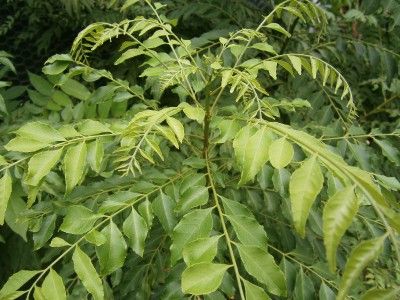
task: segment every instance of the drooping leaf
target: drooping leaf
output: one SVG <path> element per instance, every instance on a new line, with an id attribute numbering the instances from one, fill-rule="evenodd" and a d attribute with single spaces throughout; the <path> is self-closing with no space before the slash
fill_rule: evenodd
<path id="1" fill-rule="evenodd" d="M 319 299 L 322 300 L 335 300 L 336 296 L 335 294 L 330 287 L 329 287 L 323 282 L 320 287 L 319 292 Z"/>
<path id="2" fill-rule="evenodd" d="M 103 142 L 98 139 L 96 139 L 96 140 L 88 144 L 87 152 L 87 156 L 88 162 L 93 171 L 99 173 L 100 171 L 104 155 L 104 146 Z"/>
<path id="3" fill-rule="evenodd" d="M 85 169 L 86 163 L 87 150 L 86 143 L 82 142 L 74 146 L 71 146 L 66 152 L 63 163 L 65 175 L 66 187 L 66 191 L 69 192 L 81 181 Z"/>
<path id="4" fill-rule="evenodd" d="M 384 240 L 386 239 L 386 235 L 380 237 L 361 242 L 354 248 L 349 257 L 346 264 L 340 284 L 339 288 L 339 292 L 337 298 L 339 300 L 345 299 L 346 296 L 350 288 L 365 267 L 380 254 Z"/>
<path id="5" fill-rule="evenodd" d="M 72 258 L 74 269 L 76 273 L 81 281 L 83 285 L 87 290 L 92 295 L 95 300 L 100 300 L 104 299 L 104 292 L 101 280 L 100 280 L 99 276 L 90 259 L 88 255 L 85 253 L 76 245 Z"/>
<path id="6" fill-rule="evenodd" d="M 51 268 L 48 274 L 44 280 L 42 286 L 42 292 L 43 294 L 47 299 L 62 300 L 66 299 L 66 292 L 64 284 L 61 276 L 57 274 L 57 272 L 52 269 Z"/>
<path id="7" fill-rule="evenodd" d="M 207 237 L 210 233 L 213 224 L 211 212 L 213 210 L 210 208 L 208 209 L 198 209 L 188 213 L 181 220 L 175 227 L 172 234 L 172 238 L 173 242 L 171 246 L 171 264 L 174 265 L 178 259 L 182 257 L 182 252 L 184 248 L 188 243 L 197 239 Z"/>
<path id="8" fill-rule="evenodd" d="M 293 221 L 297 231 L 303 238 L 305 235 L 305 226 L 311 207 L 322 188 L 324 180 L 317 158 L 314 156 L 307 160 L 296 170 L 295 170 L 290 179 L 289 190 L 291 202 Z"/>
<path id="9" fill-rule="evenodd" d="M 106 242 L 100 246 L 96 247 L 96 253 L 99 260 L 100 266 L 100 270 L 101 274 L 107 275 L 112 273 L 123 266 L 126 257 L 127 251 L 127 245 L 124 239 L 122 234 L 114 222 L 110 222 L 110 224 L 104 228 L 101 232 L 106 238 Z"/>
<path id="10" fill-rule="evenodd" d="M 345 232 L 349 227 L 358 210 L 359 203 L 354 192 L 354 187 L 347 187 L 339 191 L 332 196 L 325 205 L 323 212 L 323 232 L 324 242 L 327 254 L 327 259 L 332 273 L 336 268 L 336 250 Z"/>
<path id="11" fill-rule="evenodd" d="M 52 239 L 49 245 L 50 247 L 54 247 L 54 248 L 70 246 L 71 244 L 64 240 L 64 239 L 57 237 L 56 237 Z"/>
<path id="12" fill-rule="evenodd" d="M 199 263 L 208 263 L 212 261 L 215 257 L 217 253 L 218 243 L 220 236 L 214 236 L 207 238 L 201 238 L 193 241 L 185 245 L 183 252 L 183 258 L 186 264 L 189 266 Z"/>
<path id="13" fill-rule="evenodd" d="M 35 232 L 33 235 L 34 246 L 34 250 L 40 249 L 41 248 L 46 245 L 48 241 L 52 236 L 55 228 L 57 216 L 55 214 L 51 214 L 44 217 L 40 228 L 39 231 Z"/>
<path id="14" fill-rule="evenodd" d="M 143 256 L 145 241 L 148 232 L 148 228 L 146 223 L 144 219 L 138 214 L 136 210 L 132 207 L 131 213 L 123 223 L 123 230 L 124 234 L 128 237 L 129 245 L 135 253 L 139 255 L 139 256 Z"/>
<path id="15" fill-rule="evenodd" d="M 205 263 L 199 263 L 191 266 L 184 270 L 182 274 L 182 292 L 194 295 L 201 295 L 208 294 L 217 290 L 221 283 L 226 270 L 230 268 L 230 266 L 225 264 Z"/>
<path id="16" fill-rule="evenodd" d="M 166 119 L 167 123 L 171 129 L 172 129 L 176 136 L 179 141 L 180 142 L 182 143 L 185 134 L 184 129 L 184 128 L 181 122 L 175 118 L 171 117 L 167 117 Z"/>
<path id="17" fill-rule="evenodd" d="M 395 300 L 397 295 L 399 295 L 400 289 L 400 288 L 396 288 L 380 289 L 374 288 L 364 293 L 366 294 L 362 295 L 361 300 L 377 300 L 375 299 L 384 300 Z"/>
<path id="18" fill-rule="evenodd" d="M 66 140 L 65 139 L 60 132 L 49 125 L 45 123 L 41 122 L 31 122 L 24 125 L 14 132 L 20 137 L 27 139 L 31 139 L 43 143 L 50 144 L 58 142 L 62 142 Z"/>
<path id="19" fill-rule="evenodd" d="M 261 248 L 254 246 L 249 246 L 240 244 L 236 244 L 242 261 L 247 272 L 255 278 L 261 283 L 267 285 L 267 290 L 273 294 L 280 296 L 285 296 L 287 292 L 286 289 L 286 285 L 284 276 L 282 272 L 275 262 L 273 257 L 267 252 Z"/>
<path id="20" fill-rule="evenodd" d="M 2 178 L 0 180 L 0 225 L 3 225 L 4 223 L 5 214 L 7 209 L 8 203 L 11 195 L 12 189 L 12 179 L 8 170 L 4 173 L 4 174 Z"/>

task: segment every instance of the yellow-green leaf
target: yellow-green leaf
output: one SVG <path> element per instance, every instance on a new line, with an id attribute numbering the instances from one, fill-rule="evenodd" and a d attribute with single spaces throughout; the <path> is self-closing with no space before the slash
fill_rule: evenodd
<path id="1" fill-rule="evenodd" d="M 269 156 L 270 162 L 272 166 L 278 169 L 280 169 L 286 167 L 291 161 L 293 157 L 294 153 L 293 147 L 291 143 L 289 142 L 283 137 L 272 142 L 270 147 L 269 150 Z"/>
<path id="2" fill-rule="evenodd" d="M 324 180 L 316 155 L 307 160 L 295 171 L 293 173 L 290 179 L 289 189 L 294 226 L 301 237 L 305 237 L 305 226 L 311 207 L 322 188 Z"/>
<path id="3" fill-rule="evenodd" d="M 386 235 L 380 237 L 362 242 L 355 247 L 351 253 L 347 261 L 340 284 L 338 293 L 337 300 L 344 300 L 350 288 L 355 281 L 360 275 L 363 270 L 369 263 L 377 258 L 381 251 Z"/>
<path id="4" fill-rule="evenodd" d="M 70 192 L 81 180 L 83 176 L 86 164 L 87 149 L 85 141 L 81 143 L 70 147 L 67 151 L 65 155 L 63 163 L 65 175 L 66 187 L 66 192 Z"/>
<path id="5" fill-rule="evenodd" d="M 354 187 L 346 187 L 333 195 L 326 203 L 323 212 L 323 232 L 325 248 L 326 248 L 327 258 L 331 271 L 334 272 L 336 268 L 336 250 L 345 232 L 351 224 L 353 219 L 357 212 L 359 204 L 359 202 L 354 192 Z"/>
<path id="6" fill-rule="evenodd" d="M 37 186 L 40 183 L 41 179 L 47 175 L 60 159 L 62 153 L 62 149 L 53 150 L 45 151 L 38 153 L 32 156 L 28 163 L 28 173 L 26 179 L 26 183 L 33 186 Z"/>
<path id="7" fill-rule="evenodd" d="M 50 270 L 43 282 L 42 289 L 41 289 L 43 294 L 47 299 L 58 300 L 65 300 L 66 298 L 66 292 L 64 284 L 62 279 L 60 275 L 56 274 L 58 273 L 52 269 L 50 269 Z"/>
<path id="8" fill-rule="evenodd" d="M 4 224 L 5 213 L 7 209 L 8 203 L 9 200 L 11 195 L 12 189 L 12 179 L 8 170 L 4 173 L 4 174 L 2 178 L 0 180 L 0 225 Z"/>
<path id="9" fill-rule="evenodd" d="M 212 236 L 214 237 L 201 238 L 193 241 L 189 243 L 184 247 L 183 252 L 183 256 L 185 263 L 189 266 L 199 263 L 208 263 L 212 261 L 215 257 L 217 253 L 218 243 L 220 236 Z"/>
<path id="10" fill-rule="evenodd" d="M 223 277 L 226 271 L 231 266 L 224 264 L 204 263 L 200 263 L 191 266 L 184 270 L 182 274 L 182 292 L 194 295 L 202 295 L 211 293 L 218 289 L 222 282 Z"/>

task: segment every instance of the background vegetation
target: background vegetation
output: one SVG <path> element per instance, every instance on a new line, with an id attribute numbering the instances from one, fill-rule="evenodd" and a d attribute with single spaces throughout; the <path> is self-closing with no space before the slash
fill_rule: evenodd
<path id="1" fill-rule="evenodd" d="M 396 299 L 400 293 L 399 209 L 400 171 L 399 47 L 400 43 L 400 3 L 395 0 L 279 1 L 215 0 L 115 1 L 95 0 L 41 0 L 7 1 L 0 8 L 0 202 L 0 299 L 297 299 Z"/>

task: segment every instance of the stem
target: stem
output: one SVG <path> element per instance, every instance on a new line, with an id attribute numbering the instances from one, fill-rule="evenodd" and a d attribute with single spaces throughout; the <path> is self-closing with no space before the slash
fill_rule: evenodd
<path id="1" fill-rule="evenodd" d="M 221 225 L 223 229 L 223 233 L 225 237 L 230 256 L 234 270 L 235 275 L 237 282 L 238 287 L 240 296 L 241 299 L 245 299 L 243 288 L 241 282 L 241 278 L 236 260 L 234 254 L 232 246 L 232 242 L 229 236 L 227 228 L 225 223 L 224 216 L 223 212 L 218 199 L 218 194 L 216 190 L 214 182 L 211 174 L 211 170 L 209 162 L 208 154 L 206 151 L 205 157 L 207 169 L 207 173 L 212 192 L 215 205 L 217 209 Z"/>

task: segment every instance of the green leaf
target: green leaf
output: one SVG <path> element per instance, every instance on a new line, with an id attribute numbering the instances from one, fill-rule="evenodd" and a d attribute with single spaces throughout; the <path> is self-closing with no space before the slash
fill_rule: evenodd
<path id="1" fill-rule="evenodd" d="M 258 247 L 254 246 L 249 246 L 240 244 L 236 244 L 242 261 L 247 272 L 255 278 L 261 283 L 266 285 L 268 291 L 276 295 L 281 296 L 286 296 L 286 287 L 284 275 L 280 269 L 276 264 L 273 257 L 269 253 L 262 249 Z"/>
<path id="2" fill-rule="evenodd" d="M 322 300 L 335 300 L 336 296 L 334 292 L 332 291 L 330 287 L 329 287 L 323 282 L 322 281 L 319 291 L 319 299 Z"/>
<path id="3" fill-rule="evenodd" d="M 104 299 L 104 292 L 101 280 L 100 280 L 99 276 L 90 259 L 77 245 L 73 254 L 72 259 L 75 271 L 82 283 L 88 292 L 92 295 L 95 300 L 100 300 Z"/>
<path id="4" fill-rule="evenodd" d="M 4 285 L 0 291 L 0 299 L 7 299 L 9 295 L 13 294 L 14 293 L 21 287 L 35 276 L 35 275 L 40 273 L 40 271 L 22 270 L 21 270 L 11 276 Z"/>
<path id="5" fill-rule="evenodd" d="M 265 27 L 279 32 L 283 34 L 288 37 L 292 36 L 291 35 L 288 31 L 286 31 L 282 26 L 277 23 L 270 23 L 265 26 Z"/>
<path id="6" fill-rule="evenodd" d="M 199 263 L 208 263 L 212 261 L 216 256 L 218 247 L 218 243 L 220 236 L 212 236 L 214 237 L 201 238 L 193 241 L 184 246 L 183 253 L 183 258 L 186 264 L 189 266 Z"/>
<path id="7" fill-rule="evenodd" d="M 101 232 L 106 238 L 106 242 L 100 246 L 96 247 L 96 252 L 99 259 L 101 274 L 106 275 L 110 274 L 123 266 L 126 257 L 127 251 L 127 245 L 124 239 L 122 234 L 116 225 L 111 221 L 110 224 L 104 228 Z"/>
<path id="8" fill-rule="evenodd" d="M 116 65 L 120 64 L 129 59 L 136 57 L 140 55 L 145 54 L 145 52 L 141 49 L 136 48 L 132 49 L 129 49 L 123 53 L 122 54 L 115 62 L 114 64 Z M 135 0 L 136 2 L 139 0 Z"/>
<path id="9" fill-rule="evenodd" d="M 381 147 L 382 153 L 385 156 L 392 162 L 397 166 L 400 166 L 400 151 L 396 148 L 391 145 L 388 141 L 384 140 L 382 140 L 374 139 L 375 142 Z"/>
<path id="10" fill-rule="evenodd" d="M 83 85 L 74 79 L 68 78 L 61 86 L 61 90 L 65 93 L 73 97 L 83 101 L 87 100 L 90 96 L 91 94 L 89 90 Z"/>
<path id="11" fill-rule="evenodd" d="M 347 187 L 335 193 L 326 203 L 323 212 L 323 235 L 327 258 L 331 271 L 334 272 L 336 268 L 336 251 L 341 239 L 351 224 L 353 219 L 357 213 L 359 205 L 359 202 L 354 192 L 354 187 Z"/>
<path id="12" fill-rule="evenodd" d="M 301 268 L 296 277 L 296 282 L 294 290 L 294 294 L 293 298 L 297 300 L 306 300 L 313 299 L 314 297 L 314 288 L 312 280 L 305 274 Z"/>
<path id="13" fill-rule="evenodd" d="M 376 259 L 380 253 L 385 239 L 386 239 L 386 235 L 373 239 L 367 240 L 360 243 L 354 248 L 349 257 L 346 264 L 340 284 L 339 292 L 336 300 L 344 300 L 350 288 L 354 282 L 361 273 L 364 268 L 372 261 Z"/>
<path id="14" fill-rule="evenodd" d="M 42 72 L 47 75 L 57 75 L 61 73 L 69 66 L 69 62 L 67 61 L 57 61 L 55 62 L 47 65 L 42 68 Z"/>
<path id="15" fill-rule="evenodd" d="M 83 120 L 78 126 L 78 132 L 86 136 L 91 136 L 100 134 L 105 133 L 111 133 L 112 131 L 105 125 L 98 121 L 92 120 Z"/>
<path id="16" fill-rule="evenodd" d="M 197 239 L 206 237 L 210 234 L 213 224 L 212 216 L 211 214 L 212 208 L 207 209 L 198 209 L 186 214 L 176 226 L 173 231 L 172 236 L 171 255 L 171 264 L 174 265 L 182 256 L 182 252 L 184 248 L 188 243 Z"/>
<path id="17" fill-rule="evenodd" d="M 225 264 L 205 263 L 200 263 L 191 266 L 184 270 L 182 274 L 182 292 L 194 295 L 202 295 L 211 293 L 217 290 L 221 284 L 225 273 L 231 266 Z"/>
<path id="18" fill-rule="evenodd" d="M 159 196 L 153 201 L 152 206 L 154 213 L 160 221 L 161 224 L 166 232 L 171 233 L 174 228 L 177 222 L 176 218 L 173 211 L 174 211 L 175 204 L 171 198 L 166 195 L 162 192 L 160 192 L 160 196 Z"/>
<path id="19" fill-rule="evenodd" d="M 35 140 L 42 143 L 51 144 L 57 142 L 61 142 L 66 140 L 58 131 L 47 124 L 42 122 L 31 122 L 21 127 L 15 132 L 18 136 L 22 138 Z"/>
<path id="20" fill-rule="evenodd" d="M 132 207 L 131 213 L 123 223 L 123 230 L 124 234 L 128 237 L 129 244 L 133 251 L 137 254 L 142 257 L 143 255 L 146 236 L 147 238 L 148 229 L 147 225 L 144 219 L 138 214 L 136 210 Z"/>
<path id="21" fill-rule="evenodd" d="M 63 222 L 60 227 L 60 231 L 61 230 L 67 233 L 80 235 L 85 233 L 91 229 L 92 229 L 95 223 L 98 219 L 102 217 L 102 216 L 98 214 L 94 214 L 90 209 L 84 206 L 80 205 L 75 205 L 68 208 L 67 214 L 64 218 Z"/>
<path id="22" fill-rule="evenodd" d="M 292 65 L 299 75 L 301 75 L 302 71 L 302 66 L 301 59 L 299 57 L 292 55 L 287 55 Z"/>
<path id="23" fill-rule="evenodd" d="M 199 107 L 192 106 L 188 104 L 186 102 L 181 104 L 182 108 L 183 106 L 183 111 L 188 118 L 196 121 L 200 124 L 202 124 L 205 117 L 205 112 L 203 108 Z"/>
<path id="24" fill-rule="evenodd" d="M 86 164 L 87 147 L 85 141 L 74 146 L 69 147 L 65 155 L 63 163 L 65 176 L 66 188 L 66 192 L 70 192 L 82 179 Z"/>
<path id="25" fill-rule="evenodd" d="M 400 288 L 396 288 L 380 289 L 374 288 L 364 293 L 366 294 L 362 295 L 361 300 L 377 300 L 375 299 L 384 300 L 395 300 L 397 295 L 398 296 L 400 292 Z"/>
<path id="26" fill-rule="evenodd" d="M 264 249 L 267 245 L 267 236 L 265 231 L 263 227 L 258 223 L 254 217 L 249 217 L 241 215 L 226 215 L 229 221 L 233 227 L 237 237 L 242 244 L 248 245 L 252 245 L 257 246 Z"/>
<path id="27" fill-rule="evenodd" d="M 49 246 L 54 248 L 70 246 L 71 244 L 64 240 L 64 239 L 57 237 L 56 237 L 52 239 Z"/>
<path id="28" fill-rule="evenodd" d="M 268 149 L 272 139 L 270 134 L 264 127 L 258 130 L 252 135 L 252 129 L 250 126 L 246 126 L 239 132 L 234 141 L 233 145 L 235 152 L 236 159 L 238 163 L 242 170 L 241 174 L 241 178 L 239 184 L 242 185 L 254 179 L 255 175 L 261 170 L 263 166 L 268 160 Z"/>
<path id="29" fill-rule="evenodd" d="M 274 49 L 273 46 L 265 42 L 261 43 L 256 43 L 251 46 L 251 48 L 252 48 L 262 51 L 274 54 L 275 55 L 277 55 L 277 53 Z"/>
<path id="30" fill-rule="evenodd" d="M 264 289 L 258 286 L 253 284 L 250 282 L 246 280 L 242 279 L 243 282 L 245 287 L 245 294 L 246 300 L 270 300 L 271 298 L 265 293 Z"/>
<path id="31" fill-rule="evenodd" d="M 185 134 L 184 132 L 184 128 L 181 122 L 175 118 L 171 117 L 167 117 L 166 119 L 167 123 L 172 130 L 175 134 L 178 140 L 182 143 Z"/>
<path id="32" fill-rule="evenodd" d="M 29 152 L 34 152 L 41 149 L 45 148 L 50 145 L 49 144 L 44 142 L 42 142 L 35 140 L 18 137 L 16 137 L 8 142 L 4 147 L 4 148 L 9 151 L 24 152 L 22 153 Z"/>
<path id="33" fill-rule="evenodd" d="M 88 143 L 87 154 L 87 159 L 89 164 L 93 171 L 97 173 L 99 173 L 101 169 L 102 162 L 104 157 L 104 146 L 103 142 L 98 139 L 96 139 L 96 140 L 90 143 Z"/>
<path id="34" fill-rule="evenodd" d="M 242 204 L 237 201 L 230 200 L 226 198 L 221 196 L 222 201 L 225 213 L 226 214 L 232 216 L 238 215 L 239 216 L 243 216 L 254 219 L 254 216 L 247 206 L 246 206 Z"/>
<path id="35" fill-rule="evenodd" d="M 305 226 L 311 207 L 322 188 L 324 179 L 318 162 L 316 157 L 314 156 L 307 160 L 295 171 L 293 173 L 290 179 L 289 190 L 291 202 L 293 221 L 296 229 L 302 238 L 305 236 Z"/>
<path id="36" fill-rule="evenodd" d="M 26 183 L 32 186 L 38 186 L 42 178 L 46 176 L 57 163 L 62 155 L 62 148 L 56 150 L 44 151 L 33 155 L 29 161 L 28 166 L 28 173 L 26 177 Z"/>
<path id="37" fill-rule="evenodd" d="M 36 90 L 42 94 L 50 97 L 53 91 L 53 87 L 47 80 L 42 77 L 30 72 L 28 72 L 29 78 L 31 83 Z"/>
<path id="38" fill-rule="evenodd" d="M 206 187 L 200 186 L 194 186 L 190 187 L 182 194 L 178 203 L 177 208 L 180 212 L 185 212 L 195 207 L 206 204 L 208 202 L 209 198 L 208 190 Z"/>
<path id="39" fill-rule="evenodd" d="M 283 137 L 272 142 L 269 149 L 269 155 L 270 161 L 272 166 L 278 169 L 280 169 L 285 167 L 292 161 L 294 153 L 293 147 L 291 143 L 289 142 Z"/>
<path id="40" fill-rule="evenodd" d="M 224 143 L 233 139 L 242 127 L 242 123 L 236 120 L 221 120 L 223 121 L 219 122 L 217 126 L 221 133 L 221 135 L 218 140 L 217 143 Z"/>
<path id="41" fill-rule="evenodd" d="M 60 275 L 56 274 L 58 273 L 52 269 L 51 268 L 48 274 L 44 280 L 42 285 L 42 289 L 41 289 L 43 294 L 47 299 L 62 300 L 66 299 L 66 292 L 64 284 L 62 279 Z"/>
<path id="42" fill-rule="evenodd" d="M 45 217 L 44 217 L 39 231 L 34 233 L 33 236 L 34 246 L 34 250 L 40 249 L 41 248 L 46 245 L 48 241 L 52 236 L 55 228 L 57 216 L 53 214 Z"/>
<path id="43" fill-rule="evenodd" d="M 95 244 L 93 245 L 99 246 L 105 243 L 106 242 L 106 238 L 103 234 L 96 230 L 91 230 L 90 232 L 85 235 L 85 239 L 90 243 Z"/>
<path id="44" fill-rule="evenodd" d="M 260 64 L 260 68 L 264 69 L 268 71 L 270 76 L 274 79 L 276 80 L 277 78 L 277 62 L 273 61 L 263 61 L 261 65 Z"/>
<path id="45" fill-rule="evenodd" d="M 11 195 L 12 189 L 12 179 L 10 174 L 8 170 L 4 173 L 4 174 L 2 178 L 0 180 L 0 225 L 3 225 L 4 223 L 5 214 L 7 209 L 8 203 Z"/>
<path id="46" fill-rule="evenodd" d="M 377 173 L 375 176 L 379 183 L 387 189 L 395 191 L 399 191 L 400 189 L 400 183 L 396 177 L 389 177 L 381 175 L 377 175 Z"/>

